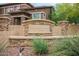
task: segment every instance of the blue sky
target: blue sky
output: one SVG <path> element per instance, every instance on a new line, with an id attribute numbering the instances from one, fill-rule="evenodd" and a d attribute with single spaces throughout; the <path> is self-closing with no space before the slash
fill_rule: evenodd
<path id="1" fill-rule="evenodd" d="M 43 6 L 55 6 L 55 3 L 32 3 L 32 5 L 36 6 L 34 7 Z"/>

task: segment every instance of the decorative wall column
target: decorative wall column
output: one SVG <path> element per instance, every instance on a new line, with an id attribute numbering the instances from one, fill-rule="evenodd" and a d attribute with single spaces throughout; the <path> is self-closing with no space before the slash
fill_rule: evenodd
<path id="1" fill-rule="evenodd" d="M 69 22 L 67 21 L 61 21 L 58 23 L 60 23 L 62 35 L 67 35 L 68 33 L 67 34 L 68 30 Z"/>
<path id="2" fill-rule="evenodd" d="M 25 17 L 23 15 L 21 18 L 21 25 L 22 23 L 25 19 Z"/>

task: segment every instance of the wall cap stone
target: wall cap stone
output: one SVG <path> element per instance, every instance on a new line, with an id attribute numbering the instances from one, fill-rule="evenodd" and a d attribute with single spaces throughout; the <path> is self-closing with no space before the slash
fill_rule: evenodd
<path id="1" fill-rule="evenodd" d="M 40 21 L 49 22 L 54 24 L 54 22 L 50 20 L 45 19 L 41 19 L 37 20 L 39 19 L 36 19 L 32 20 L 34 19 L 31 19 L 23 21 L 23 23 L 30 22 Z"/>
<path id="2" fill-rule="evenodd" d="M 25 40 L 29 39 L 40 38 L 45 39 L 49 39 L 62 38 L 69 38 L 78 37 L 78 35 L 73 35 L 75 36 L 71 35 L 67 35 L 69 36 L 9 36 L 9 39 L 19 39 L 17 40 L 22 39 L 27 39 Z"/>

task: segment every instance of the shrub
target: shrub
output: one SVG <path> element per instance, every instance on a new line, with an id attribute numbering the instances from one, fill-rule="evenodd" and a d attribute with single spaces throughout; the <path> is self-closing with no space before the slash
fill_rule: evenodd
<path id="1" fill-rule="evenodd" d="M 3 41 L 1 42 L 0 43 L 0 56 L 3 56 L 7 54 L 4 54 L 4 52 L 6 48 L 7 42 Z"/>
<path id="2" fill-rule="evenodd" d="M 35 38 L 37 39 L 33 39 L 33 46 L 34 50 L 37 55 L 44 55 L 48 53 L 48 47 L 47 42 L 40 38 Z"/>
<path id="3" fill-rule="evenodd" d="M 63 39 L 60 43 L 56 44 L 56 47 L 53 51 L 53 55 L 61 55 L 74 56 L 78 56 L 79 54 L 79 38 L 77 37 L 72 38 L 70 39 L 71 38 L 65 39 L 64 37 L 64 41 Z"/>

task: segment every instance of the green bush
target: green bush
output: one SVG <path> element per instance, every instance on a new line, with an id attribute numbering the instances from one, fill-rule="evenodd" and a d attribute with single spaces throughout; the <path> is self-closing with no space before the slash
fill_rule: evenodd
<path id="1" fill-rule="evenodd" d="M 1 42 L 0 43 L 0 56 L 4 56 L 5 55 L 4 52 L 6 48 L 7 42 L 3 41 Z M 2 52 L 3 52 L 3 53 L 2 54 Z"/>
<path id="2" fill-rule="evenodd" d="M 56 45 L 56 46 L 53 51 L 53 53 L 52 51 L 53 55 L 59 55 L 57 56 L 61 55 L 74 56 L 78 56 L 79 54 L 79 38 L 77 37 L 73 37 L 75 38 L 71 38 L 65 39 L 64 37 L 64 40 L 63 40 L 57 44 Z"/>
<path id="3" fill-rule="evenodd" d="M 37 39 L 33 39 L 33 46 L 34 50 L 37 55 L 46 55 L 48 52 L 48 47 L 47 42 L 40 38 L 35 38 Z"/>

